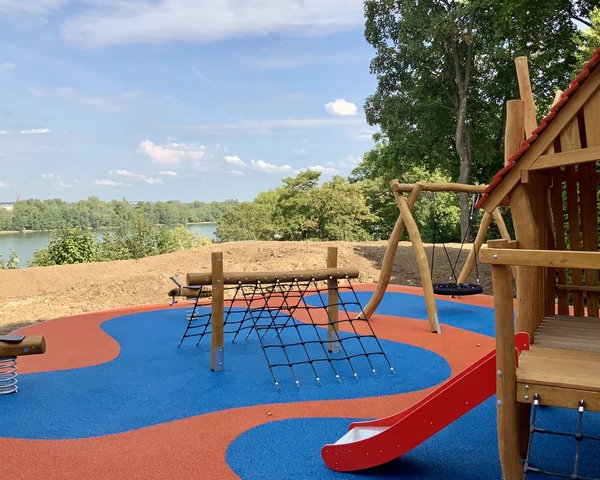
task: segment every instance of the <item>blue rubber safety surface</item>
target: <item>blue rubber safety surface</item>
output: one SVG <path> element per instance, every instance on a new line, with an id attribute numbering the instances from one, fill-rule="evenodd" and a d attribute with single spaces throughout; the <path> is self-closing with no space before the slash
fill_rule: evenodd
<path id="1" fill-rule="evenodd" d="M 494 311 L 490 308 L 436 299 L 439 319 L 441 325 L 445 324 L 489 336 L 495 337 Z M 376 310 L 377 314 L 400 316 L 418 319 L 428 320 L 424 296 L 395 292 L 386 292 L 380 304 Z M 348 304 L 348 311 L 359 313 L 360 309 L 355 301 L 354 294 L 342 291 L 339 298 Z M 325 298 L 322 293 L 320 300 L 318 294 L 306 296 L 305 301 L 308 305 L 316 306 L 321 305 Z M 361 291 L 355 294 L 362 306 L 367 304 L 374 293 Z"/>
<path id="2" fill-rule="evenodd" d="M 131 430 L 215 411 L 260 404 L 366 397 L 402 393 L 427 388 L 449 377 L 450 369 L 445 359 L 431 351 L 396 342 L 381 341 L 382 346 L 398 373 L 392 374 L 381 356 L 370 357 L 377 370 L 377 377 L 373 376 L 364 356 L 352 360 L 359 379 L 355 380 L 346 361 L 335 365 L 343 382 L 339 384 L 327 362 L 319 362 L 315 366 L 323 384 L 318 385 L 309 364 L 294 367 L 302 388 L 296 388 L 289 367 L 278 367 L 277 372 L 282 391 L 277 392 L 255 332 L 247 339 L 231 343 L 231 335 L 225 336 L 225 372 L 210 372 L 210 336 L 206 337 L 198 347 L 194 338 L 189 339 L 178 349 L 177 344 L 185 328 L 187 311 L 181 308 L 133 314 L 115 318 L 102 324 L 102 329 L 120 344 L 121 352 L 115 360 L 97 366 L 60 371 L 19 375 L 19 384 L 22 394 L 0 396 L 0 437 L 43 439 L 79 438 L 104 435 Z M 294 340 L 294 328 L 283 330 L 280 335 Z M 303 355 L 296 347 L 288 351 L 291 357 Z M 356 353 L 359 345 L 349 346 Z"/>
<path id="3" fill-rule="evenodd" d="M 494 396 L 400 458 L 381 466 L 357 472 L 340 473 L 329 470 L 321 459 L 320 452 L 323 445 L 333 443 L 345 433 L 353 419 L 325 418 L 295 419 L 273 422 L 253 428 L 233 441 L 227 452 L 227 463 L 243 480 L 282 479 L 308 479 L 331 480 L 365 479 L 444 480 L 501 479 L 497 449 L 495 403 Z M 574 438 L 535 434 L 533 439 L 531 463 L 549 470 L 569 475 L 573 473 L 576 443 Z M 573 433 L 577 432 L 577 415 L 574 410 L 547 408 L 541 408 L 538 415 L 540 427 Z M 579 472 L 580 478 L 598 477 L 600 473 L 599 441 L 585 440 L 581 444 Z M 584 413 L 583 432 L 591 436 L 600 436 L 600 413 Z M 527 479 L 546 478 L 535 474 L 529 474 Z"/>

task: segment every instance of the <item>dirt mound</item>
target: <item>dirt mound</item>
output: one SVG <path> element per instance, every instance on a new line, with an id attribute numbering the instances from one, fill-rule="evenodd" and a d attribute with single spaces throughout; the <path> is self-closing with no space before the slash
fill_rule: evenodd
<path id="1" fill-rule="evenodd" d="M 267 242 L 245 241 L 210 245 L 190 250 L 136 260 L 4 270 L 0 270 L 0 333 L 5 333 L 19 326 L 62 316 L 117 307 L 168 302 L 167 292 L 174 286 L 168 276 L 179 273 L 210 271 L 210 255 L 212 251 L 223 251 L 225 271 L 272 271 L 325 268 L 326 246 L 338 246 L 338 262 L 340 266 L 350 266 L 360 269 L 359 283 L 376 283 L 387 242 Z M 411 243 L 400 242 L 390 283 L 408 285 L 421 285 Z M 448 281 L 452 271 L 440 246 L 436 248 L 434 275 L 435 281 Z M 485 293 L 491 293 L 491 281 L 488 267 L 479 265 L 479 274 Z M 458 245 L 448 245 L 450 257 L 454 260 L 459 250 Z M 467 255 L 464 250 L 457 266 L 459 271 Z M 475 271 L 469 281 L 475 281 Z"/>

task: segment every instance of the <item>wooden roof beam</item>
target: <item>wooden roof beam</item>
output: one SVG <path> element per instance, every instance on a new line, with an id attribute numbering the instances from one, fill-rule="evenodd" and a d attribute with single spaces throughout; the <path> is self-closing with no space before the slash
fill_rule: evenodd
<path id="1" fill-rule="evenodd" d="M 595 162 L 600 160 L 600 146 L 592 147 L 547 155 L 542 155 L 531 165 L 530 170 L 539 170 L 589 162 Z"/>

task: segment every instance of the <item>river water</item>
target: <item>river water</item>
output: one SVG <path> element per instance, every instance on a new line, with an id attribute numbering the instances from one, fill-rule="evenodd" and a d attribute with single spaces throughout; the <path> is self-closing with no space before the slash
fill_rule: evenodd
<path id="1" fill-rule="evenodd" d="M 11 250 L 15 251 L 19 259 L 19 267 L 25 267 L 28 261 L 33 258 L 33 251 L 44 248 L 48 245 L 51 237 L 51 232 L 42 231 L 44 232 L 30 232 L 0 233 L 0 258 L 4 261 L 8 260 Z M 216 224 L 194 224 L 185 226 L 189 231 L 195 234 L 212 239 L 216 238 L 215 237 Z M 97 239 L 101 240 L 102 236 L 102 232 L 95 232 Z"/>

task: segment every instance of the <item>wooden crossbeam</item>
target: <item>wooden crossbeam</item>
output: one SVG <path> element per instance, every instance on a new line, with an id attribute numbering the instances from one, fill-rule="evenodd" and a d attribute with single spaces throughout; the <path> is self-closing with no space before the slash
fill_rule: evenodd
<path id="1" fill-rule="evenodd" d="M 595 162 L 600 161 L 600 146 L 596 146 L 583 149 L 573 150 L 565 152 L 556 153 L 540 156 L 532 165 L 529 170 L 539 170 L 561 166 L 580 164 L 590 162 Z"/>
<path id="2" fill-rule="evenodd" d="M 223 283 L 226 285 L 249 284 L 264 283 L 287 282 L 296 281 L 327 280 L 331 278 L 341 279 L 346 278 L 358 278 L 359 274 L 359 270 L 355 268 L 326 268 L 324 269 L 287 271 L 273 272 L 225 272 L 223 275 Z M 186 281 L 189 286 L 210 285 L 212 282 L 212 276 L 211 272 L 203 272 L 201 273 L 188 273 L 186 277 Z"/>

